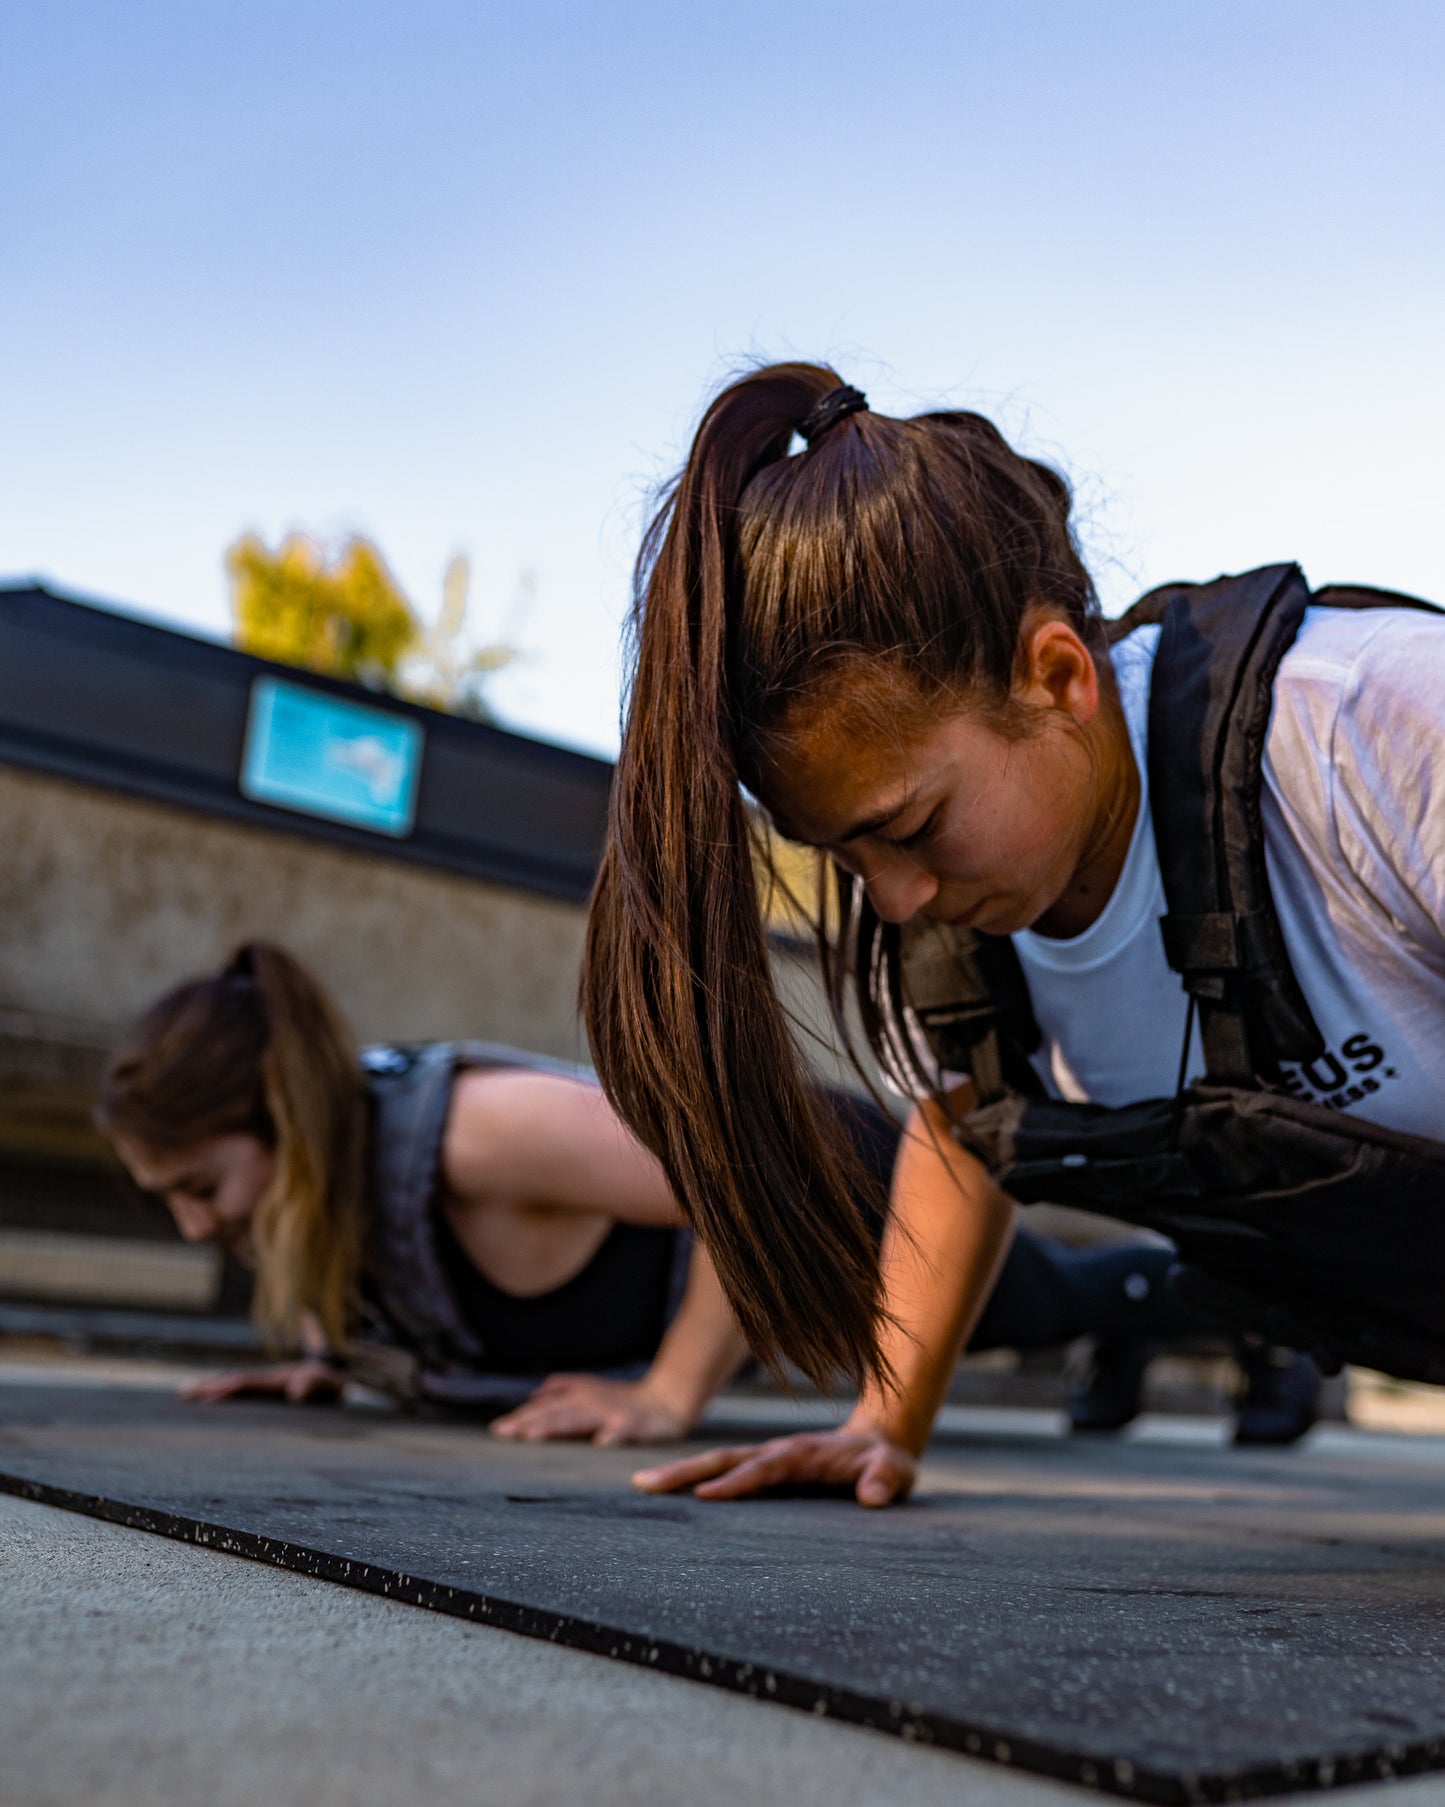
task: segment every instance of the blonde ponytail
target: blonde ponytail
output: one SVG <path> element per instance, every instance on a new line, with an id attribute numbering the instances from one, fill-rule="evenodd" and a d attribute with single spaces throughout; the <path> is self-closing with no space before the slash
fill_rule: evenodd
<path id="1" fill-rule="evenodd" d="M 268 1032 L 260 1073 L 275 1139 L 275 1176 L 255 1214 L 251 1232 L 257 1256 L 255 1320 L 272 1336 L 289 1344 L 298 1340 L 303 1312 L 314 1314 L 331 1343 L 339 1345 L 346 1339 L 360 1267 L 365 1203 L 365 1118 L 361 1077 L 349 1029 L 319 984 L 290 955 L 265 942 L 254 942 L 238 951 L 231 968 L 250 971 L 260 994 Z"/>

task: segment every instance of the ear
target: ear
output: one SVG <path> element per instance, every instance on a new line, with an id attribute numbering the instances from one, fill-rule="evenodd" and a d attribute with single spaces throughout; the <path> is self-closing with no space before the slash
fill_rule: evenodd
<path id="1" fill-rule="evenodd" d="M 1014 692 L 1016 699 L 1034 707 L 1063 709 L 1080 726 L 1086 725 L 1099 709 L 1100 681 L 1095 659 L 1074 628 L 1061 618 L 1049 616 L 1026 628 L 1020 643 L 1020 677 Z"/>

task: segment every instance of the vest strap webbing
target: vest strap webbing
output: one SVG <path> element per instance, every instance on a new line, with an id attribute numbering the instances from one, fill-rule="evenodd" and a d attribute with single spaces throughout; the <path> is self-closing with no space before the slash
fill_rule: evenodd
<path id="1" fill-rule="evenodd" d="M 943 1071 L 970 1075 L 977 1104 L 986 1106 L 1011 1091 L 1040 1096 L 1042 1089 L 1027 1058 L 1041 1040 L 1022 968 L 1011 941 L 920 920 L 905 926 L 903 942 L 906 1002 L 936 1062 Z"/>
<path id="2" fill-rule="evenodd" d="M 1439 612 L 1416 598 L 1360 587 L 1334 586 L 1312 595 L 1297 565 L 1278 565 L 1198 586 L 1173 586 L 1136 604 L 1137 620 L 1159 620 L 1161 630 L 1150 690 L 1148 759 L 1153 823 L 1168 910 L 1160 924 L 1168 962 L 1197 1001 L 1207 1075 L 1216 1084 L 1279 1083 L 1281 1062 L 1311 1061 L 1325 1050 L 1322 1036 L 1289 961 L 1267 874 L 1262 808 L 1263 764 L 1277 673 L 1313 602 L 1339 608 L 1411 607 Z"/>
<path id="3" fill-rule="evenodd" d="M 1323 1040 L 1288 960 L 1267 877 L 1261 812 L 1262 762 L 1278 666 L 1298 632 L 1311 596 L 1298 566 L 1282 565 L 1175 591 L 1164 610 L 1150 690 L 1148 763 L 1153 825 L 1168 909 L 1160 924 L 1167 958 L 1197 1001 L 1207 1073 L 1218 1083 L 1249 1084 L 1257 1078 L 1278 1080 L 1280 1059 L 1310 1060 L 1323 1050 Z"/>

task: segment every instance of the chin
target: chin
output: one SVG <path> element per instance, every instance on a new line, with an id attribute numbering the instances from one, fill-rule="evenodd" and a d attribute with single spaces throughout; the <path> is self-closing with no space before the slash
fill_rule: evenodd
<path id="1" fill-rule="evenodd" d="M 1031 906 L 1011 901 L 1005 904 L 995 904 L 976 917 L 972 926 L 982 933 L 997 937 L 1007 936 L 1033 926 L 1044 912 L 1042 907 L 1036 909 Z"/>
<path id="2" fill-rule="evenodd" d="M 1043 910 L 1032 911 L 1031 907 L 1014 899 L 993 898 L 952 918 L 942 919 L 947 927 L 959 930 L 966 929 L 993 936 L 1009 935 L 1032 924 Z"/>

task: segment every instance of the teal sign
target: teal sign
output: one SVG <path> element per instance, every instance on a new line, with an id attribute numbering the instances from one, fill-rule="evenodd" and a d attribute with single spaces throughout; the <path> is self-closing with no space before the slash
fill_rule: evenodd
<path id="1" fill-rule="evenodd" d="M 395 837 L 407 836 L 413 825 L 424 736 L 421 726 L 408 718 L 271 677 L 258 677 L 253 686 L 239 788 L 246 797 L 318 817 L 343 822 Z"/>

